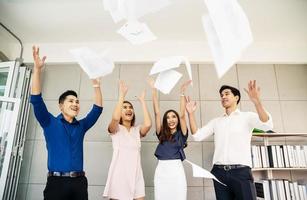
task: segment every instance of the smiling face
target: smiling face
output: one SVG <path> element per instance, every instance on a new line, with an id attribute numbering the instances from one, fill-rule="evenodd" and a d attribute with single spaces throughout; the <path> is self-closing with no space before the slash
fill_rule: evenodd
<path id="1" fill-rule="evenodd" d="M 227 109 L 227 108 L 232 107 L 237 105 L 237 102 L 239 98 L 239 96 L 234 96 L 234 95 L 230 89 L 224 89 L 221 93 L 220 95 L 221 99 L 221 103 L 223 107 Z"/>
<path id="2" fill-rule="evenodd" d="M 129 102 L 124 102 L 123 104 L 121 116 L 122 121 L 133 121 L 134 117 L 134 109 L 132 105 L 133 104 L 127 103 Z"/>
<path id="3" fill-rule="evenodd" d="M 178 118 L 176 114 L 173 112 L 171 111 L 167 113 L 166 117 L 167 125 L 171 131 L 172 132 L 176 131 L 177 129 L 178 122 Z"/>
<path id="4" fill-rule="evenodd" d="M 74 119 L 79 113 L 80 109 L 80 106 L 78 98 L 72 95 L 68 95 L 63 102 L 59 104 L 60 109 L 62 113 L 65 117 L 66 118 L 70 120 Z"/>

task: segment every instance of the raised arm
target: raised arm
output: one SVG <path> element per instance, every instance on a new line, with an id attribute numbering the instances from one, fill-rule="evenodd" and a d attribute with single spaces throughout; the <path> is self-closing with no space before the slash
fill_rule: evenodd
<path id="1" fill-rule="evenodd" d="M 185 113 L 186 109 L 186 101 L 185 94 L 184 94 L 186 90 L 186 88 L 190 85 L 192 81 L 190 80 L 189 80 L 187 81 L 181 85 L 180 92 L 181 96 L 180 94 L 180 124 L 182 132 L 184 135 L 188 133 L 187 132 L 186 129 L 187 131 L 186 117 Z"/>
<path id="2" fill-rule="evenodd" d="M 252 80 L 254 81 L 249 81 L 248 86 L 248 90 L 244 88 L 244 89 L 248 95 L 250 99 L 254 104 L 260 120 L 263 122 L 267 122 L 269 120 L 269 116 L 265 110 L 261 102 L 260 97 L 260 88 L 256 86 L 256 80 Z"/>
<path id="3" fill-rule="evenodd" d="M 152 124 L 151 122 L 151 118 L 146 105 L 145 98 L 145 91 L 143 91 L 141 95 L 141 96 L 138 97 L 138 99 L 140 102 L 142 107 L 144 119 L 144 121 L 140 128 L 140 133 L 141 137 L 145 137 L 148 132 L 150 129 Z"/>
<path id="4" fill-rule="evenodd" d="M 46 61 L 46 56 L 43 56 L 42 60 L 39 55 L 39 47 L 33 46 L 32 48 L 34 63 L 33 73 L 32 76 L 31 93 L 33 95 L 37 95 L 41 93 L 41 72 L 44 65 L 45 59 Z"/>
<path id="5" fill-rule="evenodd" d="M 150 78 L 148 80 L 148 84 L 149 84 L 152 90 L 152 96 L 154 112 L 155 117 L 155 121 L 156 133 L 159 134 L 160 134 L 161 126 L 161 119 L 160 110 L 157 93 L 157 89 L 154 86 L 154 80 Z"/>
<path id="6" fill-rule="evenodd" d="M 92 79 L 92 83 L 94 88 L 94 101 L 95 105 L 99 106 L 100 107 L 104 106 L 103 105 L 103 99 L 102 92 L 100 86 L 100 79 Z"/>
<path id="7" fill-rule="evenodd" d="M 191 100 L 190 101 L 190 97 L 187 97 L 186 109 L 188 113 L 190 127 L 192 135 L 196 133 L 198 129 L 194 113 L 195 113 L 196 107 L 196 102 Z"/>
<path id="8" fill-rule="evenodd" d="M 114 134 L 116 132 L 120 119 L 121 115 L 121 111 L 123 104 L 124 99 L 126 94 L 128 90 L 128 88 L 123 81 L 120 81 L 119 84 L 119 97 L 118 102 L 114 110 L 112 117 L 112 119 L 108 127 L 108 129 L 109 133 Z"/>

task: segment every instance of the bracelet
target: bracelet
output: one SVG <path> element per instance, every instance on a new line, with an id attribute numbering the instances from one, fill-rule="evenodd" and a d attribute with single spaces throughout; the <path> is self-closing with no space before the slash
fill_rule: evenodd
<path id="1" fill-rule="evenodd" d="M 180 96 L 184 97 L 186 95 L 183 93 L 182 92 Z"/>
<path id="2" fill-rule="evenodd" d="M 95 88 L 99 88 L 101 86 L 99 84 L 98 84 L 91 85 Z"/>

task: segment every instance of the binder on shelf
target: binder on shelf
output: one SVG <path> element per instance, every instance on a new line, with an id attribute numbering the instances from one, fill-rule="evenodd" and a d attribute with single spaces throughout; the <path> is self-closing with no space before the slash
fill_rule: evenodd
<path id="1" fill-rule="evenodd" d="M 287 200 L 291 200 L 291 196 L 289 182 L 288 180 L 284 180 L 285 195 Z"/>
<path id="2" fill-rule="evenodd" d="M 276 145 L 275 147 L 276 149 L 277 161 L 277 165 L 279 168 L 283 168 L 282 159 L 282 155 L 281 151 L 280 146 Z"/>
<path id="3" fill-rule="evenodd" d="M 279 199 L 278 197 L 278 199 L 281 200 L 286 200 L 285 191 L 283 180 L 276 180 L 277 191 Z"/>
<path id="4" fill-rule="evenodd" d="M 272 147 L 271 145 L 272 151 L 273 163 L 273 167 L 279 167 L 277 159 L 277 152 L 276 147 L 274 144 Z"/>
<path id="5" fill-rule="evenodd" d="M 282 147 L 283 149 L 284 157 L 285 167 L 289 168 L 290 166 L 288 152 L 287 145 L 283 145 Z"/>
<path id="6" fill-rule="evenodd" d="M 276 179 L 278 180 L 272 179 L 270 180 L 263 180 L 255 181 L 255 183 L 257 198 L 259 200 L 263 199 L 264 200 L 303 200 L 307 199 L 307 185 L 302 185 L 297 182 L 291 182 L 288 180 Z"/>
<path id="7" fill-rule="evenodd" d="M 267 146 L 268 153 L 269 163 L 269 167 L 272 167 L 270 168 L 274 167 L 273 161 L 273 157 L 272 146 Z"/>

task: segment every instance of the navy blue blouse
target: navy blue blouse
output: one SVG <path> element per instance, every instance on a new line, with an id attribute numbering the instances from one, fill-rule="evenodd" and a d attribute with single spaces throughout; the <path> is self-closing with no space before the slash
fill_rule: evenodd
<path id="1" fill-rule="evenodd" d="M 182 131 L 180 130 L 174 133 L 172 137 L 173 137 L 173 141 L 165 141 L 161 144 L 160 142 L 158 145 L 155 152 L 155 156 L 160 160 L 166 160 L 181 159 L 182 161 L 185 159 L 185 155 L 183 149 L 184 147 L 182 146 L 186 143 L 188 136 L 188 130 L 186 135 L 183 135 Z M 159 137 L 158 134 L 157 137 Z"/>

